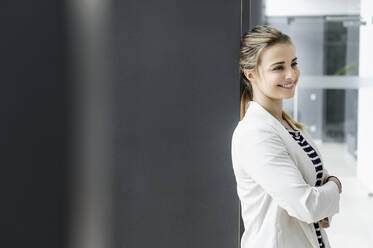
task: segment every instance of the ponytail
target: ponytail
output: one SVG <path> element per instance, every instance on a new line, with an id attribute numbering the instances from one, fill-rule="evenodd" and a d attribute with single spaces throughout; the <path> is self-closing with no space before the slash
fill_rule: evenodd
<path id="1" fill-rule="evenodd" d="M 252 87 L 250 82 L 246 77 L 242 71 L 241 70 L 240 87 L 240 120 L 242 120 L 246 112 L 248 102 L 253 100 L 253 94 Z"/>
<path id="2" fill-rule="evenodd" d="M 284 111 L 282 111 L 282 118 L 285 119 L 294 129 L 294 126 L 302 130 L 304 130 L 305 126 L 302 124 L 296 121 L 288 114 Z"/>

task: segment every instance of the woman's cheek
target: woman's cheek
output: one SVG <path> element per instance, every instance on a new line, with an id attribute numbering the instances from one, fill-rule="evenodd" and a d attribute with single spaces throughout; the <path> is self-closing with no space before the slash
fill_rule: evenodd
<path id="1" fill-rule="evenodd" d="M 297 78 L 299 78 L 300 74 L 300 70 L 297 68 L 296 70 Z"/>
<path id="2" fill-rule="evenodd" d="M 277 87 L 277 85 L 285 83 L 277 76 L 275 75 L 271 77 L 267 79 L 269 79 L 269 82 L 271 82 L 271 86 L 273 87 Z"/>

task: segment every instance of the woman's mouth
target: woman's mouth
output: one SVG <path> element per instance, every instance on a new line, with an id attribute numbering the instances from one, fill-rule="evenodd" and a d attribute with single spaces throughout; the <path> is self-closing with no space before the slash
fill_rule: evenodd
<path id="1" fill-rule="evenodd" d="M 278 85 L 279 87 L 290 90 L 294 88 L 294 83 L 289 83 L 291 84 L 282 84 Z"/>

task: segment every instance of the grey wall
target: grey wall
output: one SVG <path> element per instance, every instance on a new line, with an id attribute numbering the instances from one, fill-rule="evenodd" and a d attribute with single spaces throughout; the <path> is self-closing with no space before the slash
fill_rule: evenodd
<path id="1" fill-rule="evenodd" d="M 65 21 L 65 6 L 63 1 L 56 1 L 38 0 L 34 1 L 18 0 L 16 1 L 2 1 L 0 5 L 0 27 L 1 33 L 0 46 L 1 84 L 0 97 L 1 101 L 0 108 L 1 116 L 0 129 L 1 199 L 0 215 L 2 232 L 0 242 L 0 247 L 16 248 L 20 247 L 57 248 L 66 247 L 68 217 L 67 213 L 68 205 L 68 154 L 69 134 L 68 92 L 69 86 L 66 82 L 66 41 L 67 37 Z"/>
<path id="2" fill-rule="evenodd" d="M 265 1 L 261 0 L 241 0 L 242 18 L 241 17 L 242 27 L 242 33 L 244 33 L 247 31 L 251 30 L 254 26 L 259 25 L 263 25 L 265 21 L 264 10 L 265 5 Z"/>
<path id="3" fill-rule="evenodd" d="M 240 32 L 240 1 L 207 0 L 199 1 L 113 1 L 113 25 L 114 68 L 114 100 L 115 112 L 114 135 L 115 197 L 114 212 L 116 216 L 114 238 L 116 247 L 176 247 L 180 248 L 215 247 L 238 247 L 239 206 L 231 163 L 230 148 L 231 135 L 239 117 L 239 86 L 238 67 Z"/>
<path id="4" fill-rule="evenodd" d="M 69 196 L 70 204 L 70 224 L 68 228 L 69 239 L 68 248 L 108 248 L 113 247 L 112 235 L 113 231 L 112 221 L 115 217 L 112 210 L 113 198 L 113 128 L 112 124 L 114 120 L 113 114 L 112 69 L 113 58 L 112 53 L 112 36 L 111 5 L 110 1 L 98 1 L 72 0 L 68 2 L 69 57 L 68 66 L 70 78 L 73 83 L 70 94 L 72 123 L 71 137 L 72 141 L 70 145 L 72 167 L 70 184 L 72 189 Z"/>
<path id="5" fill-rule="evenodd" d="M 7 231 L 1 241 L 1 247 L 77 247 L 81 248 L 112 247 L 140 248 L 145 247 L 239 247 L 239 205 L 231 161 L 230 146 L 232 132 L 239 119 L 239 44 L 241 32 L 241 1 L 136 1 L 72 0 L 58 3 L 18 1 L 1 5 L 0 11 L 4 27 L 1 41 L 3 77 L 2 102 L 2 160 L 5 191 L 1 219 Z"/>

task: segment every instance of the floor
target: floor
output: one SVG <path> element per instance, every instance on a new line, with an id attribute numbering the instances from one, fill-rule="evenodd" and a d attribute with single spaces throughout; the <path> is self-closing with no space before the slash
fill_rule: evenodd
<path id="1" fill-rule="evenodd" d="M 325 229 L 327 233 L 332 248 L 349 248 L 353 247 L 360 248 L 373 248 L 373 197 L 363 184 L 359 182 L 356 176 L 356 162 L 354 158 L 346 152 L 346 148 L 344 144 L 330 143 L 317 143 L 324 160 L 324 165 L 328 170 L 330 175 L 336 175 L 342 181 L 342 191 L 340 205 L 340 212 L 333 217 L 330 227 Z"/>

